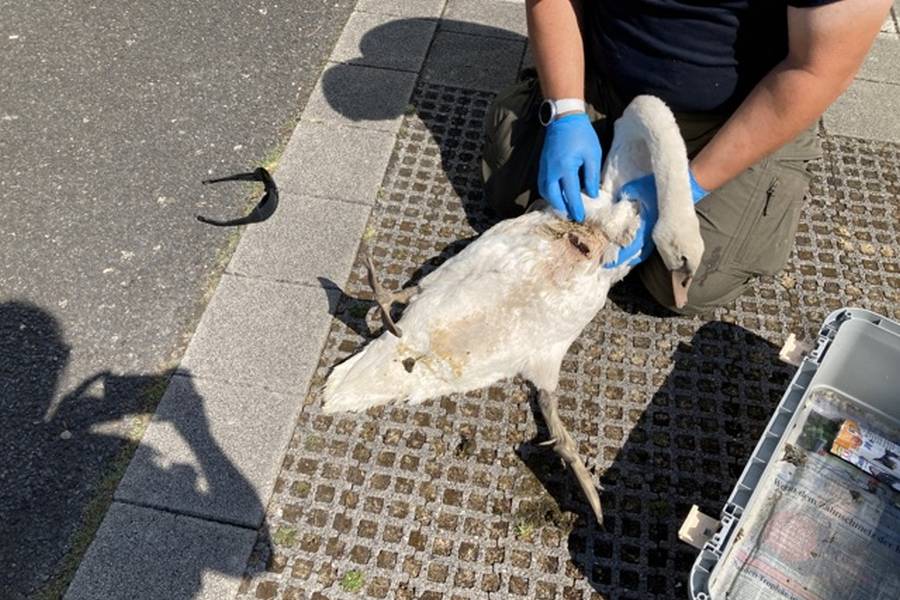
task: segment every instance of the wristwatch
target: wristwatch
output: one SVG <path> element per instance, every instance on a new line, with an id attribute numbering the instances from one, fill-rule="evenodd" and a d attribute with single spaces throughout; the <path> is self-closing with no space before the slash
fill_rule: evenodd
<path id="1" fill-rule="evenodd" d="M 586 112 L 586 105 L 583 100 L 575 98 L 567 98 L 558 100 L 546 99 L 541 103 L 538 114 L 540 123 L 547 127 L 558 115 L 569 112 Z"/>

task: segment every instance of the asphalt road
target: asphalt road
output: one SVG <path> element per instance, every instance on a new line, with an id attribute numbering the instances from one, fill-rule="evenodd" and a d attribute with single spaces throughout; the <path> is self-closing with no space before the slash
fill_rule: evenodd
<path id="1" fill-rule="evenodd" d="M 73 546 L 104 480 L 107 486 L 135 416 L 148 413 L 192 331 L 229 244 L 230 232 L 197 223 L 195 213 L 231 217 L 241 212 L 252 189 L 237 183 L 201 188 L 202 178 L 244 170 L 259 164 L 286 140 L 354 4 L 353 0 L 304 0 L 300 2 L 180 1 L 147 2 L 58 0 L 0 1 L 0 599 L 21 598 L 58 588 L 71 567 Z"/>

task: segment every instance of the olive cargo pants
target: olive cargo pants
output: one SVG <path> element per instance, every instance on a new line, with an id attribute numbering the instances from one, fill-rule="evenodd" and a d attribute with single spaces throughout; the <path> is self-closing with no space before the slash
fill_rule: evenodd
<path id="1" fill-rule="evenodd" d="M 675 310 L 671 286 L 671 277 L 657 252 L 636 268 L 639 277 L 653 297 L 666 308 L 684 314 L 702 314 L 732 302 L 759 276 L 775 274 L 784 267 L 792 248 L 802 204 L 811 180 L 805 163 L 820 156 L 821 151 L 814 127 L 810 128 L 773 154 L 763 159 L 705 198 L 696 207 L 705 246 L 704 258 L 689 290 L 688 305 Z M 502 218 L 518 216 L 537 198 L 537 174 L 544 133 L 537 115 L 542 96 L 534 70 L 523 72 L 521 81 L 500 93 L 486 115 L 482 168 L 486 201 Z M 586 89 L 588 112 L 605 152 L 610 148 L 615 120 L 626 107 L 603 84 L 597 83 Z M 694 156 L 712 137 L 724 121 L 724 116 L 675 114 L 690 157 Z"/>

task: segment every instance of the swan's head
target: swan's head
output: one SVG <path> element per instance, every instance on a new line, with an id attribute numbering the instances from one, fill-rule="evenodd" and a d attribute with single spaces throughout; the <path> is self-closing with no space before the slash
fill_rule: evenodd
<path id="1" fill-rule="evenodd" d="M 653 230 L 652 236 L 658 252 L 664 263 L 672 274 L 673 295 L 676 307 L 681 308 L 687 303 L 687 292 L 692 280 L 698 269 L 704 252 L 704 243 L 700 234 L 699 221 L 692 205 L 688 204 L 690 210 L 679 211 L 676 218 L 666 220 L 660 219 Z"/>

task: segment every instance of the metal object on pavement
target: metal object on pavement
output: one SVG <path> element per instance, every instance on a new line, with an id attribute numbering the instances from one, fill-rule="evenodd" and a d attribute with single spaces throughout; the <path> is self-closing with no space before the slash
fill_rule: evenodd
<path id="1" fill-rule="evenodd" d="M 241 173 L 224 177 L 205 180 L 201 183 L 205 185 L 228 181 L 255 181 L 262 182 L 265 187 L 265 193 L 250 213 L 246 216 L 225 221 L 213 219 L 199 215 L 197 215 L 197 220 L 207 224 L 218 226 L 235 226 L 261 222 L 267 220 L 276 210 L 279 200 L 279 192 L 275 181 L 265 168 L 260 167 L 249 173 Z"/>

